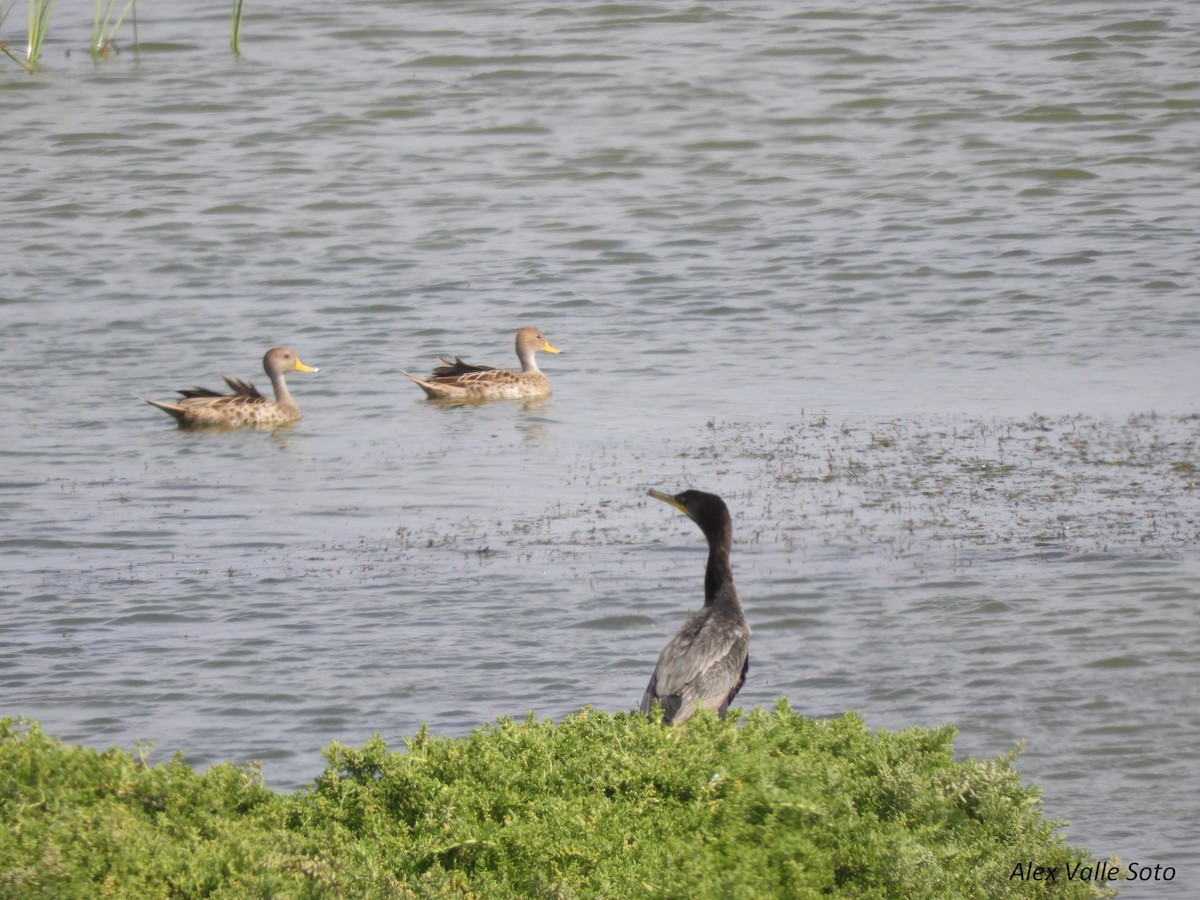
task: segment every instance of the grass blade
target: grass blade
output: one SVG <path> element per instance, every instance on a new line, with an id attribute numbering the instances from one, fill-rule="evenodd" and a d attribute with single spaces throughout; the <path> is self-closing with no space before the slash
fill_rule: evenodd
<path id="1" fill-rule="evenodd" d="M 114 24 L 109 28 L 114 6 L 114 0 L 107 0 L 103 7 L 103 16 L 101 13 L 103 0 L 96 0 L 91 41 L 89 51 L 94 58 L 107 56 L 109 49 L 115 45 L 115 34 L 127 15 L 134 6 L 134 0 L 129 0 Z"/>
<path id="2" fill-rule="evenodd" d="M 236 55 L 240 55 L 239 44 L 240 27 L 242 18 L 242 14 L 243 0 L 232 0 L 233 6 L 232 12 L 231 35 L 231 50 Z"/>
<path id="3" fill-rule="evenodd" d="M 29 26 L 27 52 L 28 70 L 32 71 L 37 65 L 40 58 L 50 15 L 54 5 L 54 0 L 29 0 Z"/>

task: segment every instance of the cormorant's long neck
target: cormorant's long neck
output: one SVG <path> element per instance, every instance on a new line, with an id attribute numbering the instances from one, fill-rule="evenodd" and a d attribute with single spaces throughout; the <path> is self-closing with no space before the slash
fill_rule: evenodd
<path id="1" fill-rule="evenodd" d="M 731 523 L 726 521 L 719 524 L 711 534 L 707 534 L 709 549 L 705 578 L 705 605 L 709 606 L 728 598 L 730 594 L 736 599 L 736 593 L 733 589 L 732 571 L 730 561 L 731 537 Z"/>

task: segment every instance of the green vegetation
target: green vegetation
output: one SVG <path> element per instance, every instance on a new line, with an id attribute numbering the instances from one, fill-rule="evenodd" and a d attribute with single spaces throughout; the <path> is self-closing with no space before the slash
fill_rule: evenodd
<path id="1" fill-rule="evenodd" d="M 239 46 L 240 27 L 242 19 L 242 14 L 243 0 L 232 0 L 232 8 L 231 37 L 230 44 L 232 52 L 236 55 L 240 55 Z"/>
<path id="2" fill-rule="evenodd" d="M 88 50 L 93 57 L 105 57 L 115 45 L 115 33 L 129 13 L 133 9 L 136 36 L 136 0 L 128 0 L 124 8 L 114 22 L 113 17 L 116 0 L 96 0 L 94 10 L 92 32 Z M 0 43 L 0 50 L 29 72 L 34 72 L 40 60 L 50 17 L 55 0 L 29 0 L 29 24 L 26 55 L 24 61 L 9 49 L 7 42 Z M 0 27 L 11 10 L 11 6 L 6 10 L 0 9 Z"/>
<path id="3" fill-rule="evenodd" d="M 35 67 L 40 59 L 42 47 L 48 27 L 49 20 L 54 4 L 54 0 L 29 0 L 29 22 L 27 52 L 28 67 Z"/>
<path id="4" fill-rule="evenodd" d="M 0 897 L 28 897 L 654 897 L 907 897 L 1104 896 L 1107 889 L 1060 874 L 1085 855 L 1064 845 L 1040 811 L 1037 789 L 1022 786 L 1008 756 L 995 761 L 955 761 L 950 727 L 873 733 L 853 714 L 830 721 L 802 718 L 781 701 L 773 713 L 756 709 L 740 724 L 704 713 L 680 728 L 666 728 L 634 715 L 584 711 L 558 723 L 502 720 L 463 739 L 432 738 L 423 730 L 398 754 L 377 737 L 358 748 L 330 746 L 326 771 L 308 788 L 289 794 L 267 790 L 255 770 L 223 764 L 198 775 L 178 758 L 158 766 L 119 749 L 100 752 L 60 744 L 31 723 L 0 719 Z M 1060 866 L 1056 883 L 1010 878 L 1016 865 Z"/>
<path id="5" fill-rule="evenodd" d="M 54 4 L 54 0 L 29 0 L 29 23 L 27 41 L 26 57 L 24 61 L 9 49 L 6 41 L 0 44 L 0 50 L 20 65 L 30 73 L 34 71 L 40 58 L 49 20 Z M 0 25 L 2 25 L 12 7 L 0 12 Z"/>
<path id="6" fill-rule="evenodd" d="M 94 12 L 92 33 L 89 50 L 93 57 L 102 57 L 107 56 L 110 48 L 114 46 L 116 31 L 131 9 L 135 9 L 135 0 L 129 0 L 115 22 L 110 26 L 114 9 L 115 0 L 96 0 Z"/>

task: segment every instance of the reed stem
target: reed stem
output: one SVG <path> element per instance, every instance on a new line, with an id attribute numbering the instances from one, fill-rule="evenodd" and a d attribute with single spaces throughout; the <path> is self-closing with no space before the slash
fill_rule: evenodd
<path id="1" fill-rule="evenodd" d="M 21 59 L 8 48 L 8 41 L 4 40 L 0 42 L 0 52 L 2 52 L 28 72 L 32 73 L 33 69 L 26 61 Z M 0 0 L 0 28 L 2 28 L 4 22 L 12 8 L 11 4 L 6 10 L 3 5 L 3 0 Z"/>
<path id="2" fill-rule="evenodd" d="M 89 51 L 94 58 L 107 56 L 110 47 L 114 46 L 115 33 L 130 11 L 134 6 L 134 0 L 129 0 L 114 24 L 109 27 L 114 7 L 115 0 L 96 0 L 93 25 L 92 35 Z"/>
<path id="3" fill-rule="evenodd" d="M 24 66 L 31 73 L 36 67 L 40 58 L 50 15 L 54 5 L 55 0 L 29 0 L 29 25 L 27 51 L 26 55 L 28 64 Z"/>
<path id="4" fill-rule="evenodd" d="M 242 14 L 243 0 L 232 0 L 231 47 L 232 52 L 236 55 L 240 55 L 239 44 L 240 27 L 242 18 Z"/>

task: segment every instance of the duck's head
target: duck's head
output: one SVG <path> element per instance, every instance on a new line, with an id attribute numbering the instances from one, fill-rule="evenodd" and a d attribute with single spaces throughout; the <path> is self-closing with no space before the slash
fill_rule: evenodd
<path id="1" fill-rule="evenodd" d="M 550 344 L 540 329 L 528 326 L 520 329 L 516 336 L 516 349 L 519 358 L 525 358 L 525 353 L 530 355 L 540 351 L 558 355 L 561 351 Z"/>
<path id="2" fill-rule="evenodd" d="M 272 377 L 294 371 L 313 373 L 318 372 L 318 368 L 305 365 L 294 351 L 285 347 L 278 347 L 270 350 L 264 355 L 263 366 L 268 375 Z"/>

